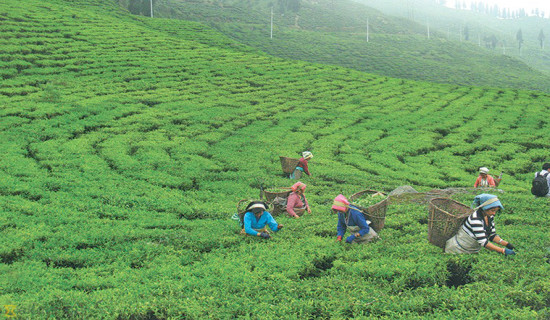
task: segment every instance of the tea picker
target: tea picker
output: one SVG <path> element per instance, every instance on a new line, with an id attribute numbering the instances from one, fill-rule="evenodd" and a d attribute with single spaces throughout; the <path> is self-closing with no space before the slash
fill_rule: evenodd
<path id="1" fill-rule="evenodd" d="M 308 162 L 312 157 L 313 159 L 313 154 L 309 151 L 305 151 L 303 152 L 302 153 L 302 157 L 300 158 L 298 163 L 292 174 L 290 176 L 291 179 L 295 179 L 297 180 L 301 178 L 302 173 L 304 173 L 308 175 L 308 176 L 312 176 L 311 175 L 308 168 Z"/>
<path id="2" fill-rule="evenodd" d="M 307 200 L 304 194 L 307 185 L 301 182 L 296 182 L 291 188 L 292 192 L 290 194 L 287 199 L 286 210 L 290 217 L 299 218 L 307 209 L 307 213 L 311 213 L 311 210 Z"/>
<path id="3" fill-rule="evenodd" d="M 474 212 L 464 220 L 457 233 L 446 242 L 445 249 L 445 253 L 460 254 L 467 254 L 478 253 L 483 246 L 487 249 L 501 253 L 507 256 L 515 254 L 513 245 L 496 234 L 494 219 L 495 214 L 504 208 L 496 195 L 486 194 L 480 194 L 474 198 Z M 505 248 L 497 246 L 496 243 L 505 247 Z"/>
<path id="4" fill-rule="evenodd" d="M 337 241 L 341 241 L 347 229 L 351 232 L 351 235 L 346 238 L 345 243 L 365 243 L 378 238 L 377 233 L 369 225 L 363 214 L 359 209 L 352 205 L 350 203 L 341 193 L 334 200 L 332 207 L 331 206 L 332 211 L 338 215 L 337 234 Z"/>
<path id="5" fill-rule="evenodd" d="M 267 210 L 267 204 L 262 201 L 251 201 L 247 206 L 244 213 L 242 221 L 243 225 L 243 229 L 241 230 L 241 234 L 246 234 L 263 238 L 268 240 L 271 236 L 267 229 L 269 227 L 273 232 L 277 232 L 283 228 L 283 224 L 278 224 L 272 216 Z"/>
<path id="6" fill-rule="evenodd" d="M 535 173 L 535 177 L 532 182 L 531 193 L 536 197 L 550 197 L 550 163 L 544 163 L 542 167 L 542 171 Z"/>
<path id="7" fill-rule="evenodd" d="M 490 175 L 488 174 L 489 170 L 488 168 L 484 167 L 480 167 L 479 170 L 479 175 L 474 184 L 474 188 L 483 187 L 498 187 L 502 179 L 502 172 L 499 177 L 495 179 Z"/>

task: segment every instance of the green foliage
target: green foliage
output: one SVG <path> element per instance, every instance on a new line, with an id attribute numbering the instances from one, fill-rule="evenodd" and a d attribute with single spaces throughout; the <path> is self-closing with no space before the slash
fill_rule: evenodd
<path id="1" fill-rule="evenodd" d="M 255 52 L 197 23 L 147 19 L 127 14 L 110 1 L 7 1 L 0 2 L 1 41 L 15 45 L 0 46 L 0 146 L 3 152 L 0 162 L 0 271 L 2 275 L 0 305 L 15 305 L 20 318 L 44 319 L 267 318 L 548 318 L 550 302 L 548 216 L 549 203 L 544 199 L 534 199 L 527 193 L 532 175 L 546 159 L 549 135 L 545 118 L 550 97 L 539 92 L 450 86 L 376 76 L 338 67 L 274 58 Z M 497 216 L 497 232 L 517 247 L 518 256 L 508 258 L 485 250 L 476 256 L 448 256 L 427 242 L 427 210 L 422 204 L 390 204 L 381 240 L 364 246 L 349 246 L 335 241 L 336 218 L 328 208 L 338 192 L 348 196 L 365 188 L 388 192 L 400 185 L 410 184 L 422 192 L 437 187 L 472 185 L 480 165 L 505 174 L 499 195 L 506 209 Z M 311 175 L 303 178 L 312 212 L 299 219 L 275 217 L 285 227 L 268 241 L 239 235 L 237 223 L 230 219 L 239 200 L 259 197 L 259 186 L 286 187 L 294 183 L 282 175 L 278 155 L 294 156 L 307 149 L 316 155 L 310 162 Z M 455 197 L 468 205 L 473 193 Z"/>
<path id="2" fill-rule="evenodd" d="M 550 77 L 545 73 L 536 70 L 547 70 L 546 66 L 533 69 L 532 65 L 541 66 L 547 59 L 543 53 L 527 51 L 528 57 L 503 55 L 500 51 L 482 48 L 475 42 L 461 41 L 448 37 L 448 25 L 452 24 L 453 30 L 465 25 L 456 17 L 440 10 L 432 12 L 433 3 L 419 5 L 418 11 L 425 7 L 434 20 L 440 23 L 440 31 L 432 30 L 429 40 L 426 36 L 426 27 L 412 17 L 414 21 L 390 16 L 356 2 L 344 0 L 339 1 L 325 0 L 310 2 L 303 2 L 298 15 L 280 10 L 275 4 L 273 39 L 270 35 L 270 6 L 275 2 L 266 0 L 252 2 L 241 0 L 221 0 L 216 2 L 200 1 L 169 1 L 163 6 L 158 5 L 158 16 L 202 22 L 208 24 L 233 39 L 272 55 L 284 58 L 334 65 L 386 76 L 452 84 L 539 90 L 547 92 L 550 87 Z M 172 33 L 185 36 L 185 31 L 174 30 L 171 24 L 155 19 L 144 22 L 157 30 L 168 30 Z M 398 1 L 389 5 L 384 1 L 367 5 L 389 7 L 393 10 L 406 10 L 410 15 L 413 4 L 405 5 Z M 500 20 L 497 27 L 485 27 L 484 32 L 506 27 Z M 493 48 L 500 42 L 494 36 Z M 476 37 L 482 37 L 476 28 Z M 508 41 L 515 43 L 515 38 Z"/>

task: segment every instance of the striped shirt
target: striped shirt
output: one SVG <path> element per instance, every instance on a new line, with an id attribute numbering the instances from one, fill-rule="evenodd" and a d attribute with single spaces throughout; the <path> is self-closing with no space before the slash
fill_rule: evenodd
<path id="1" fill-rule="evenodd" d="M 463 230 L 470 236 L 476 240 L 480 245 L 485 246 L 496 236 L 497 236 L 495 228 L 494 221 L 493 217 L 488 216 L 488 225 L 486 224 L 479 209 L 473 213 L 467 218 L 462 226 Z"/>

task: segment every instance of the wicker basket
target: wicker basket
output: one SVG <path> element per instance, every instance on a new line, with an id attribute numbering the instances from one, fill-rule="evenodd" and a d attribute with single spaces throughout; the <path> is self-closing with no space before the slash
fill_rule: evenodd
<path id="1" fill-rule="evenodd" d="M 267 203 L 271 204 L 276 197 L 287 198 L 288 196 L 291 192 L 290 188 L 284 187 L 282 188 L 275 188 L 271 189 L 263 190 L 263 195 Z M 273 205 L 272 215 L 275 216 L 287 210 L 283 207 L 278 205 Z"/>
<path id="2" fill-rule="evenodd" d="M 291 189 L 287 187 L 283 187 L 281 188 L 275 188 L 263 190 L 263 194 L 266 200 L 266 202 L 271 202 L 277 197 L 282 197 L 286 198 L 291 193 Z"/>
<path id="3" fill-rule="evenodd" d="M 295 169 L 299 162 L 299 159 L 291 158 L 280 156 L 280 158 L 282 169 L 284 173 L 289 174 L 293 173 Z"/>
<path id="4" fill-rule="evenodd" d="M 378 233 L 384 227 L 387 208 L 389 202 L 389 198 L 387 197 L 375 204 L 365 208 L 361 206 L 353 204 L 353 202 L 353 201 L 365 196 L 370 196 L 373 194 L 378 193 L 378 191 L 372 190 L 367 189 L 356 193 L 349 197 L 350 202 L 359 209 L 365 215 L 367 219 L 371 221 L 370 227 L 371 227 Z M 381 192 L 384 196 L 387 195 Z"/>
<path id="5" fill-rule="evenodd" d="M 444 249 L 448 239 L 455 235 L 466 218 L 471 214 L 473 209 L 461 203 L 448 198 L 435 198 L 429 201 L 428 235 L 428 241 L 434 245 Z"/>

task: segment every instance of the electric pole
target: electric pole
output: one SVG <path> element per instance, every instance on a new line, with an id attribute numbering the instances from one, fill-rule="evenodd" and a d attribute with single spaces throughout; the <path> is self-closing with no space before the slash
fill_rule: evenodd
<path id="1" fill-rule="evenodd" d="M 367 17 L 367 42 L 369 42 L 369 21 Z"/>

